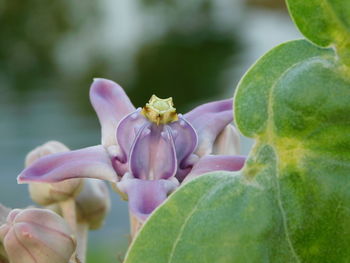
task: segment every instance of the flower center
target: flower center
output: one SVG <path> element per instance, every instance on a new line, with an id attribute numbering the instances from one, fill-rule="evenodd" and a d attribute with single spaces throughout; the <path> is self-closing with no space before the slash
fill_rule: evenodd
<path id="1" fill-rule="evenodd" d="M 149 101 L 143 108 L 141 112 L 148 120 L 157 124 L 157 125 L 170 123 L 178 120 L 178 116 L 176 112 L 176 109 L 173 107 L 174 105 L 171 97 L 166 99 L 161 99 L 154 95 L 153 94 Z"/>

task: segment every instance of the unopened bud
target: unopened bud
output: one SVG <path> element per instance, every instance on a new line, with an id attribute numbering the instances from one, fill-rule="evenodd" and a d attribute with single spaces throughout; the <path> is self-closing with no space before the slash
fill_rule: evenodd
<path id="1" fill-rule="evenodd" d="M 213 146 L 213 150 L 212 154 L 217 155 L 238 155 L 240 151 L 240 138 L 238 133 L 236 129 L 233 125 L 229 124 L 223 130 L 217 137 L 215 141 Z"/>
<path id="2" fill-rule="evenodd" d="M 55 153 L 65 152 L 69 151 L 69 148 L 63 144 L 57 141 L 49 141 L 44 144 L 37 147 L 28 153 L 25 160 L 25 166 L 28 167 L 40 158 L 47 155 Z"/>
<path id="3" fill-rule="evenodd" d="M 81 179 L 71 179 L 57 183 L 29 183 L 29 189 L 30 195 L 33 201 L 39 204 L 44 206 L 52 204 L 59 202 L 64 201 L 75 196 L 80 192 L 81 188 Z"/>
<path id="4" fill-rule="evenodd" d="M 95 179 L 85 179 L 81 193 L 76 197 L 76 204 L 78 220 L 80 222 L 87 223 L 90 229 L 96 229 L 100 227 L 103 223 L 106 216 L 109 211 L 110 207 L 110 200 L 108 188 L 106 184 L 102 181 Z"/>
<path id="5" fill-rule="evenodd" d="M 29 192 L 31 197 L 33 201 L 39 204 L 44 206 L 59 202 L 64 201 L 75 196 L 80 192 L 82 183 L 82 179 L 78 178 L 75 178 L 56 183 L 29 183 Z M 26 167 L 30 166 L 33 163 L 37 160 L 46 155 L 63 152 L 70 151 L 64 144 L 56 141 L 50 141 L 32 150 L 27 156 L 25 163 Z"/>
<path id="6" fill-rule="evenodd" d="M 8 208 L 0 204 L 0 227 L 5 224 L 6 224 L 6 219 L 11 210 L 11 209 Z M 0 263 L 8 263 L 8 257 L 3 245 L 1 241 L 0 242 Z"/>
<path id="7" fill-rule="evenodd" d="M 7 218 L 7 222 L 0 227 L 0 240 L 3 244 L 6 252 L 11 263 L 67 263 L 71 257 L 76 247 L 76 243 L 71 230 L 63 219 L 58 215 L 47 209 L 29 208 L 23 210 L 19 209 L 15 209 L 11 211 Z"/>

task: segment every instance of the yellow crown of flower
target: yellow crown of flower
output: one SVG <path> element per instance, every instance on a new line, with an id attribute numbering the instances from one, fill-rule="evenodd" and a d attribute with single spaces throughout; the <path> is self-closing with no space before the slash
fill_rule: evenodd
<path id="1" fill-rule="evenodd" d="M 172 97 L 165 99 L 161 99 L 156 96 L 157 95 L 152 95 L 152 96 L 149 101 L 143 108 L 141 112 L 146 118 L 152 122 L 156 123 L 157 125 L 170 123 L 178 120 L 178 116 L 176 112 L 176 108 L 172 107 L 174 106 L 173 102 Z"/>

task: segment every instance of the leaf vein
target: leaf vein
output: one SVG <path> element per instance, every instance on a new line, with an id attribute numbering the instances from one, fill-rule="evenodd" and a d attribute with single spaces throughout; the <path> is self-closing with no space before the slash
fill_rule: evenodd
<path id="1" fill-rule="evenodd" d="M 174 262 L 173 261 L 176 249 L 180 241 L 186 227 L 189 221 L 197 210 L 201 202 L 211 197 L 211 195 L 217 191 L 218 189 L 227 184 L 226 179 L 225 182 L 221 181 L 211 187 L 211 188 L 204 196 L 200 198 L 185 219 L 183 224 L 180 229 L 178 234 L 174 242 L 169 256 L 168 263 Z M 229 179 L 231 180 L 235 180 L 235 176 Z"/>

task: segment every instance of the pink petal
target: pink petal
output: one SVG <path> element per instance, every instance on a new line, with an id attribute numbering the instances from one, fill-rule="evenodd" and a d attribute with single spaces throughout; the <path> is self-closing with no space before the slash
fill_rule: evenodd
<path id="1" fill-rule="evenodd" d="M 238 171 L 242 169 L 244 165 L 246 158 L 247 157 L 241 156 L 216 155 L 208 155 L 203 157 L 194 165 L 194 166 L 190 173 L 185 179 L 186 182 L 203 174 L 216 171 Z"/>
<path id="2" fill-rule="evenodd" d="M 191 124 L 195 129 L 198 135 L 199 143 L 197 149 L 195 153 L 200 156 L 204 156 L 212 153 L 213 144 L 216 138 L 221 131 L 229 124 L 233 121 L 233 114 L 232 109 L 233 105 L 232 99 L 231 99 L 208 103 L 200 106 L 199 106 L 188 113 L 184 115 L 184 118 L 191 123 Z"/>
<path id="3" fill-rule="evenodd" d="M 166 179 L 175 175 L 177 167 L 177 162 L 174 142 L 169 128 L 165 125 L 157 125 L 152 123 L 144 127 L 140 130 L 130 153 L 130 162 L 129 162 L 131 174 L 135 177 L 141 179 L 153 180 L 160 179 Z"/>
<path id="4" fill-rule="evenodd" d="M 179 183 L 173 177 L 173 180 L 144 180 L 128 178 L 124 178 L 117 186 L 123 192 L 127 194 L 129 202 L 129 209 L 131 213 L 135 216 L 141 221 L 145 221 L 150 214 L 164 201 L 171 192 L 175 190 Z"/>
<path id="5" fill-rule="evenodd" d="M 189 160 L 194 158 L 189 158 L 196 148 L 198 140 L 197 134 L 196 132 L 189 122 L 187 122 L 179 113 L 179 120 L 168 124 L 171 130 L 172 136 L 173 136 L 178 164 L 178 168 L 176 176 L 181 182 L 185 175 L 186 176 L 191 169 L 193 164 Z"/>
<path id="6" fill-rule="evenodd" d="M 115 182 L 117 177 L 117 176 L 112 166 L 110 158 L 104 147 L 100 145 L 68 152 L 59 153 L 48 155 L 41 158 L 36 161 L 30 166 L 21 172 L 17 179 L 18 183 L 39 182 L 57 182 L 72 178 L 82 178 L 84 177 L 101 179 Z"/>
<path id="7" fill-rule="evenodd" d="M 90 99 L 93 106 L 99 118 L 102 129 L 102 144 L 105 146 L 116 145 L 116 138 L 115 134 L 118 123 L 123 117 L 135 110 L 133 105 L 128 97 L 120 86 L 114 82 L 106 79 L 95 79 L 90 89 Z"/>
<path id="8" fill-rule="evenodd" d="M 140 129 L 145 125 L 151 123 L 140 113 L 141 109 L 140 108 L 135 111 L 124 117 L 120 122 L 118 126 L 116 131 L 117 141 L 121 151 L 120 156 L 117 158 L 122 162 L 127 162 L 131 148 Z"/>

